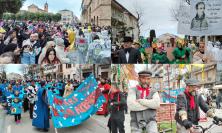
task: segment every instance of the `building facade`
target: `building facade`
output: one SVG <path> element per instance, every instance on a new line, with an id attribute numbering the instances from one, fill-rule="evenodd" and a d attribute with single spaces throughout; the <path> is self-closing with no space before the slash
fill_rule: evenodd
<path id="1" fill-rule="evenodd" d="M 94 24 L 98 26 L 111 26 L 111 0 L 82 0 L 82 9 L 81 22 L 84 23 L 89 23 Z"/>
<path id="2" fill-rule="evenodd" d="M 191 76 L 195 78 L 200 81 L 201 81 L 202 88 L 212 89 L 214 85 L 215 86 L 216 85 L 217 65 L 215 64 L 206 64 L 203 69 L 200 67 L 198 67 L 192 66 L 192 69 Z"/>
<path id="3" fill-rule="evenodd" d="M 25 76 L 26 74 L 27 79 L 41 79 L 50 80 L 55 79 L 60 80 L 64 79 L 81 81 L 88 77 L 90 74 L 94 74 L 95 77 L 98 78 L 102 77 L 100 78 L 110 79 L 111 71 L 111 66 L 109 65 L 98 65 L 86 64 L 82 65 L 78 64 L 62 64 L 58 65 L 30 65 L 25 68 L 26 72 Z"/>
<path id="4" fill-rule="evenodd" d="M 139 37 L 138 33 L 139 31 L 138 26 L 137 28 L 138 21 L 137 17 L 127 9 L 123 6 L 116 0 L 112 0 L 111 4 L 112 16 L 112 22 L 113 38 L 116 38 L 121 40 L 122 36 L 124 36 L 124 35 L 133 37 L 134 40 L 138 41 Z"/>
<path id="5" fill-rule="evenodd" d="M 29 7 L 28 5 L 28 11 L 34 13 L 39 13 L 37 12 L 44 13 L 48 13 L 48 5 L 47 1 L 44 5 L 44 9 L 39 8 L 37 5 L 33 4 L 32 3 Z"/>
<path id="6" fill-rule="evenodd" d="M 78 18 L 75 16 L 74 15 L 72 11 L 65 9 L 63 10 L 61 10 L 57 13 L 61 14 L 61 19 L 60 23 L 63 24 L 64 24 L 78 23 Z"/>

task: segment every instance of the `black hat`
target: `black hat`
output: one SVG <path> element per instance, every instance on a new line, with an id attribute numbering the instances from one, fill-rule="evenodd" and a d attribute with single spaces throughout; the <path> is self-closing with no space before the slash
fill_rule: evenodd
<path id="1" fill-rule="evenodd" d="M 142 71 L 138 73 L 139 76 L 143 76 L 150 77 L 152 76 L 152 72 L 148 71 Z"/>
<path id="2" fill-rule="evenodd" d="M 200 81 L 196 79 L 192 78 L 185 80 L 185 84 L 188 86 L 200 86 Z"/>
<path id="3" fill-rule="evenodd" d="M 125 35 L 123 42 L 132 42 L 133 44 L 133 40 L 132 37 L 126 36 Z"/>

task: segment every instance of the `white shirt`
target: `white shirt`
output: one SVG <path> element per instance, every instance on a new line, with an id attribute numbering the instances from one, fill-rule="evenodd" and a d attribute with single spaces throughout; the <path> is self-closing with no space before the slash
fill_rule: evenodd
<path id="1" fill-rule="evenodd" d="M 126 59 L 128 63 L 129 57 L 129 52 L 126 53 Z"/>

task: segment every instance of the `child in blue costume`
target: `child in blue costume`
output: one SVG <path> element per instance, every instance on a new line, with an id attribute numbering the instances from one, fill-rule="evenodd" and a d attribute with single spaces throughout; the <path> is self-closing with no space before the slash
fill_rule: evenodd
<path id="1" fill-rule="evenodd" d="M 45 83 L 43 80 L 40 84 L 41 84 L 41 86 L 38 90 L 37 93 L 37 99 L 36 103 L 34 107 L 33 117 L 32 126 L 34 126 L 39 129 L 45 132 L 48 132 L 49 124 L 49 111 L 47 99 L 46 92 L 47 94 L 45 87 L 44 89 Z"/>
<path id="2" fill-rule="evenodd" d="M 15 121 L 18 125 L 21 121 L 19 120 L 21 120 L 22 106 L 22 102 L 23 96 L 17 89 L 13 95 L 12 93 L 11 100 L 12 98 L 11 109 L 11 114 L 14 115 L 15 119 Z"/>

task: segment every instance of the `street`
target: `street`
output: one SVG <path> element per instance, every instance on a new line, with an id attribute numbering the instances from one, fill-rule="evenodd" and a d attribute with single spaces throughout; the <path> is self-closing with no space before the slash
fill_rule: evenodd
<path id="1" fill-rule="evenodd" d="M 10 115 L 6 115 L 3 110 L 1 110 L 0 115 L 0 133 L 39 133 L 39 131 L 32 127 L 32 121 L 30 120 L 28 112 L 22 114 L 21 124 L 19 124 L 17 125 L 14 121 L 14 117 Z M 73 132 L 78 133 L 108 133 L 108 129 L 106 125 L 107 125 L 108 118 L 106 118 L 103 116 L 96 116 L 96 115 L 89 119 L 85 122 L 80 125 L 72 127 L 59 129 L 56 131 L 59 133 L 69 133 Z M 50 129 L 48 133 L 54 133 L 56 132 L 53 126 L 51 120 L 50 123 Z"/>

